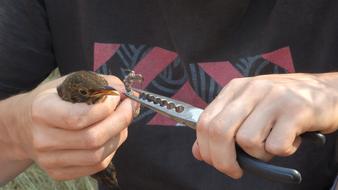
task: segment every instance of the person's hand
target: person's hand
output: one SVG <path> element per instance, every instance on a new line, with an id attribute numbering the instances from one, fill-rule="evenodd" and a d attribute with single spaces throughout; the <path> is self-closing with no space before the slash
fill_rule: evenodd
<path id="1" fill-rule="evenodd" d="M 18 144 L 20 144 L 22 149 L 20 156 L 33 160 L 53 178 L 59 180 L 73 179 L 82 176 L 94 174 L 108 166 L 116 150 L 127 139 L 127 126 L 131 123 L 134 111 L 138 109 L 136 103 L 127 98 L 116 96 L 107 96 L 104 102 L 92 105 L 88 105 L 84 103 L 72 103 L 61 100 L 56 91 L 56 87 L 63 81 L 64 77 L 63 78 L 44 84 L 29 93 L 21 95 L 18 102 L 20 103 L 20 117 L 12 127 L 11 139 Z M 111 76 L 104 76 L 110 85 L 118 89 L 123 87 L 122 83 L 118 78 Z"/>
<path id="2" fill-rule="evenodd" d="M 267 75 L 248 78 L 241 78 L 232 80 L 228 85 L 224 87 L 220 93 L 205 110 L 202 114 L 197 125 L 197 139 L 194 144 L 192 150 L 194 157 L 199 160 L 202 160 L 211 165 L 221 172 L 235 179 L 242 177 L 242 171 L 236 160 L 235 144 L 237 144 L 247 153 L 256 158 L 266 161 L 270 160 L 274 156 L 288 156 L 294 153 L 301 143 L 300 134 L 311 131 L 319 131 L 325 134 L 337 130 L 338 124 L 338 92 L 337 83 L 337 74 L 333 74 L 326 77 L 321 77 L 321 75 L 299 74 L 286 74 L 282 75 Z M 330 83 L 325 80 L 328 78 L 335 78 L 335 83 Z"/>

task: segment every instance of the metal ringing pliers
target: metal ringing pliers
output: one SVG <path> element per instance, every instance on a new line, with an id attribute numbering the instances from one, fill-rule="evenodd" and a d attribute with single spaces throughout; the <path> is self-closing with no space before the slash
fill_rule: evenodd
<path id="1" fill-rule="evenodd" d="M 131 99 L 137 101 L 142 105 L 154 111 L 170 118 L 193 129 L 196 129 L 196 125 L 199 118 L 203 110 L 181 101 L 176 100 L 171 98 L 138 89 L 132 88 L 131 90 L 126 92 L 125 95 Z M 259 160 L 250 156 L 243 151 L 238 147 L 237 155 L 237 159 L 240 165 L 244 170 L 274 181 L 277 181 L 285 183 L 300 183 L 302 179 L 301 175 L 298 171 L 294 169 L 276 166 Z M 316 132 L 311 132 L 301 135 L 301 137 L 311 141 L 317 144 L 325 144 L 326 139 L 324 135 L 320 133 Z M 137 92 L 140 95 L 138 96 L 133 95 L 133 91 Z"/>

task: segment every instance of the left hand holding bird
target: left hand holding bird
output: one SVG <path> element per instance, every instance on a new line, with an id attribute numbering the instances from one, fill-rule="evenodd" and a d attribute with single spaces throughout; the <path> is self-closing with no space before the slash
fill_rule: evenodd
<path id="1" fill-rule="evenodd" d="M 133 118 L 133 114 L 134 110 L 138 110 L 138 105 L 131 100 L 116 94 L 103 98 L 106 93 L 111 93 L 101 86 L 94 85 L 95 89 L 81 89 L 83 94 L 92 95 L 94 99 L 89 98 L 86 102 L 91 105 L 84 103 L 75 104 L 70 102 L 63 101 L 56 92 L 56 87 L 60 86 L 65 77 L 44 84 L 32 91 L 22 95 L 22 105 L 28 114 L 23 115 L 18 130 L 14 133 L 15 141 L 22 145 L 24 155 L 19 156 L 33 160 L 53 178 L 59 180 L 66 180 L 94 174 L 106 168 L 120 145 L 127 139 L 127 128 Z M 122 89 L 124 84 L 117 77 L 111 76 L 102 76 L 108 81 L 107 85 Z M 79 86 L 74 85 L 72 88 L 80 90 Z M 68 93 L 67 97 L 72 97 Z M 91 103 L 101 102 L 96 104 Z"/>

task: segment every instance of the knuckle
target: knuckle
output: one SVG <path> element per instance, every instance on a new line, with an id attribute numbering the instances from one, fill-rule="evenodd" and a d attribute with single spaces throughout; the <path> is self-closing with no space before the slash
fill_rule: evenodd
<path id="1" fill-rule="evenodd" d="M 47 149 L 48 147 L 47 143 L 45 142 L 44 141 L 40 136 L 41 135 L 34 135 L 33 133 L 32 143 L 33 147 L 37 153 L 38 152 L 43 151 Z"/>
<path id="2" fill-rule="evenodd" d="M 233 172 L 234 174 L 235 170 L 235 169 L 232 164 L 218 163 L 219 164 L 214 164 L 214 167 L 221 172 L 227 175 L 230 175 L 231 176 Z"/>
<path id="3" fill-rule="evenodd" d="M 42 121 L 46 119 L 45 116 L 47 115 L 43 114 L 48 107 L 50 105 L 46 105 L 45 101 L 42 100 L 40 100 L 44 98 L 38 97 L 32 102 L 31 106 L 30 115 L 31 113 L 31 118 L 33 122 L 37 122 Z"/>
<path id="4" fill-rule="evenodd" d="M 129 124 L 132 120 L 132 114 L 124 114 L 120 117 L 122 117 L 121 120 L 123 126 L 128 126 Z"/>
<path id="5" fill-rule="evenodd" d="M 227 133 L 226 130 L 222 124 L 223 122 L 219 119 L 214 119 L 210 124 L 211 128 L 210 126 L 210 137 L 212 138 L 227 137 Z"/>
<path id="6" fill-rule="evenodd" d="M 232 127 L 228 127 L 224 126 L 222 121 L 215 121 L 216 123 L 214 126 L 213 124 L 211 128 L 210 126 L 210 130 L 209 132 L 210 138 L 212 138 L 220 140 L 224 143 L 228 143 L 230 141 L 234 140 L 235 135 L 234 134 L 233 125 Z"/>
<path id="7" fill-rule="evenodd" d="M 65 179 L 65 177 L 63 173 L 56 170 L 46 170 L 46 172 L 48 175 L 49 176 L 53 179 L 56 180 L 61 180 Z"/>
<path id="8" fill-rule="evenodd" d="M 198 133 L 204 133 L 208 131 L 208 127 L 209 121 L 208 116 L 204 113 L 202 113 L 200 118 L 199 119 L 197 127 L 197 129 L 196 129 Z"/>
<path id="9" fill-rule="evenodd" d="M 114 130 L 113 136 L 114 135 L 116 135 L 121 132 L 121 130 L 126 128 L 132 121 L 132 113 L 131 111 L 129 115 L 129 113 L 127 114 L 119 114 L 116 116 L 116 120 L 112 120 L 111 125 L 116 125 L 120 126 L 119 127 L 115 128 L 119 130 Z M 118 121 L 118 123 L 114 123 L 117 119 Z"/>
<path id="10" fill-rule="evenodd" d="M 229 114 L 236 114 L 236 115 L 245 113 L 246 111 L 245 106 L 242 106 L 245 104 L 241 101 L 234 101 L 230 103 L 227 107 Z"/>
<path id="11" fill-rule="evenodd" d="M 252 80 L 250 81 L 248 89 L 249 88 L 251 90 L 264 89 L 268 88 L 269 90 L 273 85 L 274 84 L 270 81 L 265 79 L 263 79 L 257 78 L 259 79 Z"/>
<path id="12" fill-rule="evenodd" d="M 119 79 L 121 78 L 117 78 L 119 77 L 113 75 L 109 75 L 109 77 L 111 77 L 115 82 L 119 82 L 117 83 L 123 84 L 123 82 Z"/>
<path id="13" fill-rule="evenodd" d="M 107 97 L 108 100 L 110 100 L 110 103 L 106 103 L 102 104 L 100 108 L 100 112 L 102 112 L 102 115 L 108 116 L 107 115 L 112 113 L 113 112 L 115 108 L 115 104 L 116 104 L 115 102 L 111 100 L 111 99 L 116 96 L 109 96 L 109 98 Z"/>
<path id="14" fill-rule="evenodd" d="M 84 139 L 85 146 L 90 149 L 96 149 L 102 146 L 103 143 L 102 143 L 101 139 L 97 133 L 93 131 L 88 131 L 85 136 Z"/>
<path id="15" fill-rule="evenodd" d="M 126 141 L 128 136 L 128 129 L 125 130 L 120 133 L 122 133 L 121 136 L 121 141 L 122 143 Z"/>
<path id="16" fill-rule="evenodd" d="M 316 114 L 310 109 L 305 109 L 293 108 L 295 109 L 291 109 L 284 115 L 287 125 L 286 123 L 286 127 L 291 128 L 291 127 L 288 126 L 292 126 L 292 129 L 292 130 L 297 131 L 297 129 L 299 129 L 303 128 L 307 126 L 311 126 L 311 123 L 316 116 Z"/>
<path id="17" fill-rule="evenodd" d="M 290 152 L 290 150 L 289 146 L 285 144 L 281 144 L 269 142 L 267 142 L 265 146 L 266 151 L 274 155 L 283 156 L 288 156 L 292 154 L 292 152 Z"/>
<path id="18" fill-rule="evenodd" d="M 235 78 L 230 81 L 228 83 L 223 89 L 222 87 L 222 91 L 219 93 L 222 94 L 222 92 L 229 91 L 227 90 L 231 91 L 235 89 L 237 88 L 235 87 L 241 86 L 245 81 L 245 79 L 243 78 Z"/>
<path id="19" fill-rule="evenodd" d="M 252 149 L 253 147 L 257 147 L 260 143 L 259 139 L 258 139 L 247 133 L 239 131 L 236 135 L 235 138 L 236 142 L 244 149 Z"/>
<path id="20" fill-rule="evenodd" d="M 48 165 L 48 164 L 43 157 L 37 155 L 35 159 L 35 162 L 42 168 L 47 168 L 46 165 Z"/>
<path id="21" fill-rule="evenodd" d="M 36 160 L 36 161 L 40 166 L 41 167 L 45 169 L 50 169 L 55 165 L 53 164 L 49 161 L 49 160 L 42 157 L 38 157 Z"/>
<path id="22" fill-rule="evenodd" d="M 224 118 L 220 117 L 216 117 L 210 122 L 209 129 L 210 127 L 209 131 L 208 131 L 211 138 L 220 139 L 224 142 L 228 140 L 230 140 L 234 139 L 235 135 L 235 130 L 233 130 L 237 127 L 234 125 L 226 125 Z"/>
<path id="23" fill-rule="evenodd" d="M 281 96 L 285 95 L 289 95 L 288 91 L 286 87 L 282 85 L 274 85 L 272 91 L 274 94 Z"/>
<path id="24" fill-rule="evenodd" d="M 338 126 L 337 123 L 336 125 L 332 125 L 327 128 L 326 129 L 321 131 L 321 133 L 325 134 L 329 134 L 334 132 L 337 130 L 336 126 Z"/>
<path id="25" fill-rule="evenodd" d="M 110 84 L 116 84 L 119 85 L 124 83 L 117 77 L 112 75 L 104 75 L 104 77 L 108 82 Z"/>
<path id="26" fill-rule="evenodd" d="M 37 155 L 37 158 L 35 160 L 39 165 L 40 166 L 45 169 L 48 170 L 54 169 L 59 167 L 64 166 L 64 159 L 61 158 L 57 156 L 53 156 L 49 155 L 50 156 L 44 155 Z"/>
<path id="27" fill-rule="evenodd" d="M 96 164 L 95 170 L 97 171 L 101 171 L 105 169 L 109 166 L 110 162 L 107 162 L 103 161 L 98 164 Z"/>
<path id="28" fill-rule="evenodd" d="M 81 121 L 82 119 L 80 117 L 73 114 L 74 115 L 70 114 L 65 118 L 65 123 L 71 128 L 72 128 L 76 129 L 81 127 Z"/>
<path id="29" fill-rule="evenodd" d="M 69 109 L 68 113 L 65 117 L 64 120 L 67 126 L 69 126 L 71 128 L 76 129 L 83 128 L 86 124 L 86 115 L 87 111 L 82 109 L 77 109 L 73 108 L 75 109 Z"/>
<path id="30" fill-rule="evenodd" d="M 244 78 L 236 78 L 232 79 L 229 83 L 228 86 L 230 86 L 234 85 L 235 86 L 240 84 L 246 79 Z"/>
<path id="31" fill-rule="evenodd" d="M 38 109 L 36 105 L 35 107 L 35 103 L 33 103 L 31 111 L 31 115 L 32 121 L 38 121 L 42 119 L 42 117 L 40 113 L 41 113 L 39 107 Z"/>
<path id="32" fill-rule="evenodd" d="M 299 104 L 294 106 L 299 110 L 295 116 L 297 117 L 294 117 L 298 120 L 308 119 L 313 117 L 315 114 L 315 112 L 313 108 L 309 105 L 305 103 L 297 103 Z"/>
<path id="33" fill-rule="evenodd" d="M 288 102 L 287 106 L 291 107 L 292 109 L 296 111 L 305 110 L 307 106 L 306 107 L 306 103 L 305 105 L 303 100 L 302 102 L 299 98 L 296 97 L 295 99 L 295 97 L 291 99 L 289 97 L 285 97 L 285 102 Z"/>
<path id="34" fill-rule="evenodd" d="M 98 164 L 98 163 L 102 162 L 103 158 L 102 153 L 102 151 L 98 150 L 99 151 L 95 151 L 92 155 L 91 153 L 88 159 L 89 163 L 92 165 Z"/>

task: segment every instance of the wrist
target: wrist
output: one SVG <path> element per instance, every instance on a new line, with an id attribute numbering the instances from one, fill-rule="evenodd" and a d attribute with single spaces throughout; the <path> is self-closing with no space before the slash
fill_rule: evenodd
<path id="1" fill-rule="evenodd" d="M 4 100 L 0 102 L 0 132 L 1 130 L 0 139 L 0 150 L 3 152 L 1 157 L 7 160 L 17 161 L 22 160 L 29 160 L 29 156 L 25 148 L 26 143 L 24 139 L 27 139 L 28 136 L 25 131 L 25 128 L 28 127 L 29 123 L 27 118 L 29 118 L 30 110 L 25 101 L 24 101 L 28 94 L 21 94 L 9 98 Z"/>
<path id="2" fill-rule="evenodd" d="M 0 172 L 0 185 L 5 184 L 23 171 L 33 163 L 26 152 L 24 147 L 26 143 L 20 137 L 24 136 L 24 127 L 30 126 L 28 122 L 24 123 L 26 113 L 23 112 L 31 112 L 29 111 L 25 111 L 27 107 L 23 101 L 26 94 L 22 94 L 0 101 L 0 160 L 1 169 Z"/>

